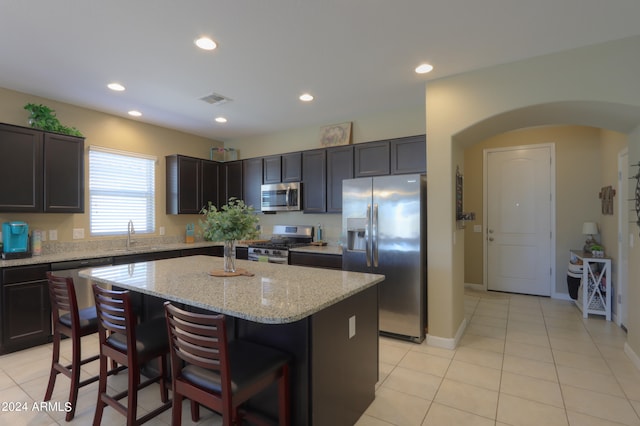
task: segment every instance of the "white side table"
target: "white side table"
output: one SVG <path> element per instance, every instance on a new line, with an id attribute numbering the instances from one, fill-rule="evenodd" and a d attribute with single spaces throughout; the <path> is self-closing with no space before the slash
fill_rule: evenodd
<path id="1" fill-rule="evenodd" d="M 611 296 L 612 292 L 611 273 L 611 258 L 607 257 L 595 257 L 590 253 L 579 250 L 570 250 L 571 253 L 583 261 L 583 265 L 582 288 L 576 303 L 579 308 L 582 312 L 585 319 L 589 314 L 605 315 L 607 321 L 611 321 Z"/>

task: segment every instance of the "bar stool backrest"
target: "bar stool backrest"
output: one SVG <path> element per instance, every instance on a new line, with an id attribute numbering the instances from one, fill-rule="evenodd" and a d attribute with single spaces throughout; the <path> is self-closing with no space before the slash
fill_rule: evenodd
<path id="1" fill-rule="evenodd" d="M 58 324 L 60 317 L 66 313 L 69 313 L 72 322 L 72 326 L 79 326 L 79 321 L 78 306 L 73 279 L 70 277 L 61 277 L 53 275 L 51 272 L 47 272 L 48 285 L 53 318 L 53 324 Z"/>
<path id="2" fill-rule="evenodd" d="M 137 317 L 132 305 L 128 290 L 121 291 L 107 290 L 95 284 L 92 284 L 98 321 L 98 333 L 101 346 L 107 344 L 108 337 L 112 334 L 120 334 L 125 336 L 128 348 L 136 348 L 136 331 Z M 137 351 L 128 351 L 129 358 L 133 361 L 137 359 L 136 355 Z"/>
<path id="3" fill-rule="evenodd" d="M 210 315 L 187 312 L 176 307 L 167 302 L 165 305 L 172 366 L 182 366 L 178 358 L 189 364 L 209 370 L 219 375 L 222 393 L 221 399 L 229 398 L 231 394 L 230 366 L 228 357 L 227 344 L 226 324 L 224 315 Z M 172 371 L 174 378 L 179 376 L 180 371 Z"/>

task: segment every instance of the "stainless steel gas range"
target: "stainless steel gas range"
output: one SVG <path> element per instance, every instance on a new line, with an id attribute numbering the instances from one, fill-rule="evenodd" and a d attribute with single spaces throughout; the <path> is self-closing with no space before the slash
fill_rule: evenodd
<path id="1" fill-rule="evenodd" d="M 271 263 L 288 264 L 290 248 L 309 245 L 313 239 L 314 226 L 294 225 L 274 225 L 272 233 L 272 237 L 268 242 L 251 244 L 248 248 L 248 259 L 251 261 L 263 261 Z"/>

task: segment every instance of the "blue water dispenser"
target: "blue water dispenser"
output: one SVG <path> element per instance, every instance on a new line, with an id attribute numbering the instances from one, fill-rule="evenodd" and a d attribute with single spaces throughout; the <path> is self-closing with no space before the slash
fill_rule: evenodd
<path id="1" fill-rule="evenodd" d="M 28 224 L 22 221 L 14 221 L 10 222 L 4 222 L 2 226 L 3 248 L 4 253 L 24 253 L 28 252 L 29 233 Z"/>

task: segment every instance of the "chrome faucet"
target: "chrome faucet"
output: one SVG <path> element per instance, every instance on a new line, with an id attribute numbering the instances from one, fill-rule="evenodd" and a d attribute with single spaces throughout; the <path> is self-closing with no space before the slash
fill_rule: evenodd
<path id="1" fill-rule="evenodd" d="M 131 238 L 135 233 L 134 225 L 132 220 L 131 219 L 128 223 L 128 229 L 127 242 L 126 246 L 127 250 L 131 248 L 131 244 L 135 242 Z"/>

